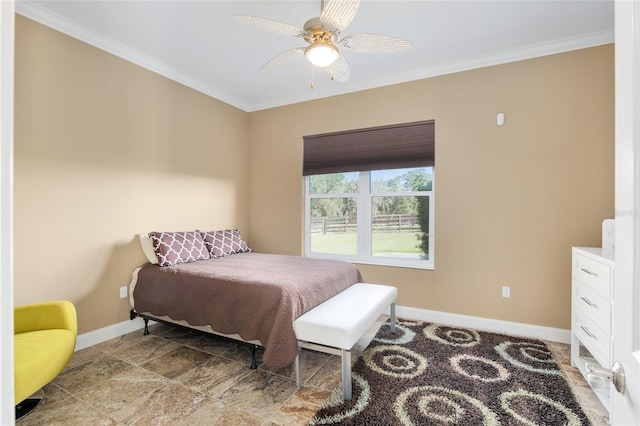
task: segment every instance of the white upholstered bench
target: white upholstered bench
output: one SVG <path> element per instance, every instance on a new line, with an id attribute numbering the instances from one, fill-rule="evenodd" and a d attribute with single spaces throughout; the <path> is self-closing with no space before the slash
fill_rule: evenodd
<path id="1" fill-rule="evenodd" d="M 351 350 L 355 344 L 385 311 L 389 306 L 391 317 L 391 331 L 395 333 L 395 300 L 397 296 L 397 289 L 391 286 L 362 283 L 357 283 L 307 312 L 294 321 L 294 329 L 298 343 L 298 354 L 295 361 L 296 381 L 298 388 L 302 386 L 301 359 L 302 348 L 305 348 L 342 356 L 342 395 L 344 400 L 350 400 L 352 388 L 351 373 Z"/>

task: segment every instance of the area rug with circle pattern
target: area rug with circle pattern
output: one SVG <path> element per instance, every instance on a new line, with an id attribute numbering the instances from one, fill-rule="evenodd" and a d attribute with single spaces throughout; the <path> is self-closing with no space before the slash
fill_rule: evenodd
<path id="1" fill-rule="evenodd" d="M 384 324 L 353 367 L 353 393 L 351 401 L 342 401 L 340 387 L 336 388 L 308 424 L 316 425 L 555 425 L 575 426 L 591 424 L 577 402 L 549 348 L 542 341 L 415 321 L 397 320 L 395 334 L 391 333 L 389 323 Z"/>

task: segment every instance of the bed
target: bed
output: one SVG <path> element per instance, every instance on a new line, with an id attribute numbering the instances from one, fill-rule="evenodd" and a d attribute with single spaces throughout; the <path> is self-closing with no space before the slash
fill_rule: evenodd
<path id="1" fill-rule="evenodd" d="M 283 255 L 256 253 L 248 249 L 213 257 L 190 256 L 193 260 L 162 266 L 162 255 L 159 264 L 148 263 L 134 271 L 129 290 L 132 314 L 177 324 L 200 330 L 209 329 L 215 333 L 247 342 L 257 343 L 264 348 L 263 360 L 266 365 L 273 368 L 283 367 L 294 361 L 298 350 L 293 325 L 293 320 L 354 284 L 362 281 L 361 274 L 355 266 L 348 262 Z"/>

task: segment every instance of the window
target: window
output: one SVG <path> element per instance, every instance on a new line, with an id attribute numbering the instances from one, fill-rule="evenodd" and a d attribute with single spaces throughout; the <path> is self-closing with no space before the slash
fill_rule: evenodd
<path id="1" fill-rule="evenodd" d="M 434 188 L 433 121 L 429 121 L 309 137 L 305 137 L 305 252 L 306 256 L 336 258 L 365 263 L 434 269 Z M 388 138 L 399 128 L 400 136 Z"/>

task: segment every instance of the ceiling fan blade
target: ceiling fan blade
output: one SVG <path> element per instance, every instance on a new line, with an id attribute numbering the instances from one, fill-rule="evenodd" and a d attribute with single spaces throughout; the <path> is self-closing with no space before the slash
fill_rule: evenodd
<path id="1" fill-rule="evenodd" d="M 350 75 L 349 66 L 344 57 L 341 53 L 337 60 L 330 65 L 325 68 L 331 77 L 335 80 L 339 82 L 344 83 L 348 82 Z"/>
<path id="2" fill-rule="evenodd" d="M 264 64 L 261 68 L 262 71 L 267 71 L 275 69 L 280 68 L 293 62 L 299 59 L 304 57 L 304 48 L 293 48 L 285 51 L 277 55 Z"/>
<path id="3" fill-rule="evenodd" d="M 238 22 L 254 26 L 260 29 L 285 36 L 298 37 L 304 36 L 305 32 L 300 28 L 293 25 L 269 19 L 265 18 L 248 15 L 233 15 L 233 19 Z"/>
<path id="4" fill-rule="evenodd" d="M 349 26 L 356 14 L 359 6 L 360 0 L 329 0 L 323 8 L 319 19 L 322 25 L 329 30 L 338 32 L 342 31 Z"/>
<path id="5" fill-rule="evenodd" d="M 345 37 L 338 43 L 356 52 L 396 52 L 410 49 L 413 45 L 412 43 L 401 38 L 387 35 L 363 33 L 358 34 L 353 34 Z"/>

